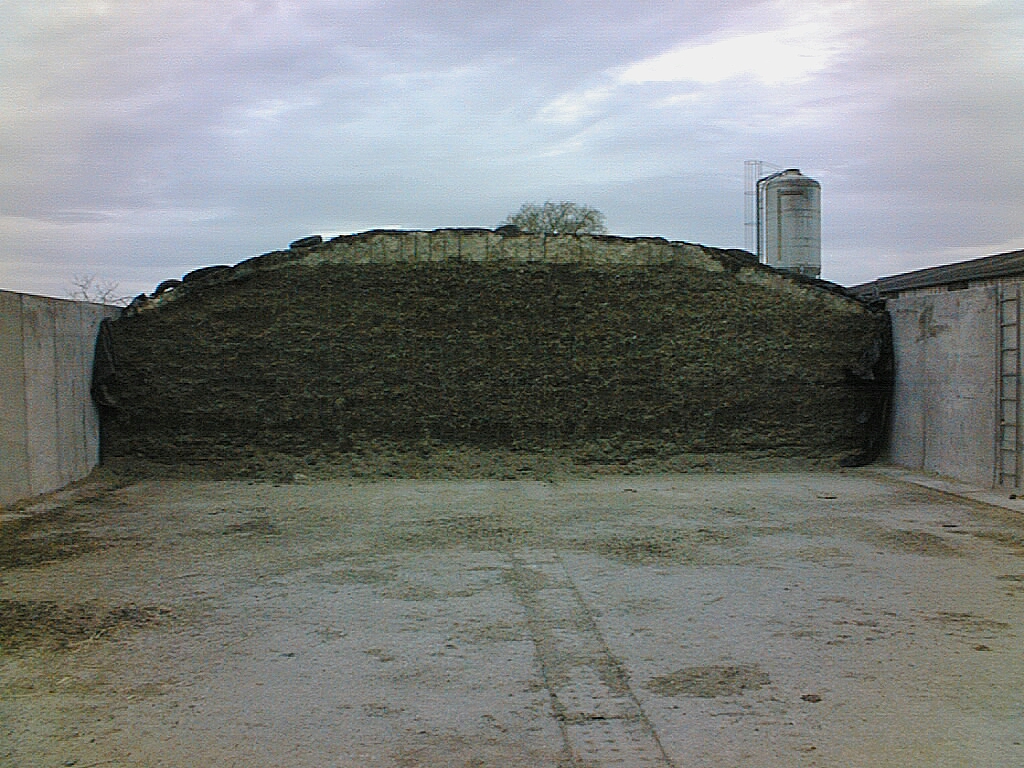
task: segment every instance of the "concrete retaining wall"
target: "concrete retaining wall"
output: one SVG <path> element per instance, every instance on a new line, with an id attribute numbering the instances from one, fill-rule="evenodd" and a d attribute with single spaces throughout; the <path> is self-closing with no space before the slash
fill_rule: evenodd
<path id="1" fill-rule="evenodd" d="M 101 305 L 0 291 L 0 503 L 8 503 L 33 495 L 53 491 L 84 476 L 97 464 L 99 456 L 99 419 L 89 393 L 95 341 L 101 319 L 115 315 L 119 309 Z"/>
<path id="2" fill-rule="evenodd" d="M 998 355 L 998 288 L 993 284 L 961 290 L 908 292 L 886 301 L 892 320 L 895 366 L 892 424 L 889 455 L 892 462 L 909 468 L 936 473 L 988 487 L 995 483 Z"/>

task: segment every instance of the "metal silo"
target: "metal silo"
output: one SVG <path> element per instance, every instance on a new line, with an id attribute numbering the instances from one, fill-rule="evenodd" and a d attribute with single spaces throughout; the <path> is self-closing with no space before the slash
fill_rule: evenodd
<path id="1" fill-rule="evenodd" d="M 820 186 L 818 182 L 801 174 L 798 169 L 788 169 L 761 179 L 757 182 L 759 194 L 759 234 L 763 239 L 763 250 L 758 249 L 769 266 L 817 278 L 821 271 L 821 217 Z"/>

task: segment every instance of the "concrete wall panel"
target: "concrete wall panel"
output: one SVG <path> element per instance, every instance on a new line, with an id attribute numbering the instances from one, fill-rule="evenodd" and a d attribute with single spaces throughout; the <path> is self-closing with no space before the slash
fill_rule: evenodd
<path id="1" fill-rule="evenodd" d="M 8 503 L 29 496 L 55 490 L 85 475 L 99 462 L 99 419 L 89 394 L 95 341 L 101 318 L 116 315 L 118 308 L 0 291 L 0 480 L 0 503 Z"/>
<path id="2" fill-rule="evenodd" d="M 86 350 L 81 342 L 83 331 L 81 310 L 77 306 L 54 314 L 54 331 L 55 377 L 54 394 L 56 418 L 56 466 L 59 485 L 65 485 L 76 478 L 76 468 L 86 464 L 83 414 L 85 409 L 80 404 L 89 400 L 89 373 L 85 369 L 85 359 L 92 350 Z"/>
<path id="3" fill-rule="evenodd" d="M 893 407 L 889 456 L 890 460 L 903 466 L 918 468 L 924 468 L 924 439 L 926 427 L 925 409 L 927 381 L 925 375 L 925 346 L 917 340 L 918 317 L 923 308 L 918 301 L 903 300 L 888 304 L 892 323 L 894 362 Z"/>
<path id="4" fill-rule="evenodd" d="M 21 295 L 0 291 L 0 504 L 30 494 L 26 433 L 27 429 L 25 399 L 25 377 L 22 338 Z"/>
<path id="5" fill-rule="evenodd" d="M 994 481 L 996 426 L 997 336 L 997 287 L 984 286 L 965 290 L 923 294 L 905 294 L 887 303 L 892 317 L 896 367 L 893 420 L 890 459 L 903 466 L 933 472 L 989 487 Z"/>
<path id="6" fill-rule="evenodd" d="M 56 312 L 50 301 L 42 297 L 24 296 L 22 300 L 23 336 L 25 364 L 27 424 L 27 440 L 29 460 L 29 481 L 32 488 L 57 488 L 61 486 L 57 454 L 56 356 L 55 352 Z"/>

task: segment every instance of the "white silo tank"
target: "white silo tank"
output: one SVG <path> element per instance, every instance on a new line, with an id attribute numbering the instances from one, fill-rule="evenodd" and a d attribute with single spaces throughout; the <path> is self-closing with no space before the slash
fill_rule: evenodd
<path id="1" fill-rule="evenodd" d="M 762 220 L 765 262 L 770 266 L 816 278 L 821 274 L 821 217 L 820 186 L 818 182 L 801 174 L 798 169 L 789 169 L 767 177 L 760 182 L 762 193 Z"/>

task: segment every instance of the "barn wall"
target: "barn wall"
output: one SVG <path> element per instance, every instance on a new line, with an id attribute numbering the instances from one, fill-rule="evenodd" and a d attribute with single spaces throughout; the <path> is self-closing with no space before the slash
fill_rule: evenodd
<path id="1" fill-rule="evenodd" d="M 97 464 L 99 456 L 99 417 L 89 395 L 94 345 L 100 321 L 120 311 L 114 307 L 0 291 L 0 503 L 9 503 L 22 498 L 51 491 L 83 477 Z"/>
<path id="2" fill-rule="evenodd" d="M 910 291 L 886 301 L 892 320 L 895 370 L 889 458 L 896 464 L 985 486 L 994 485 L 996 464 L 998 348 L 998 285 L 985 285 L 956 291 Z"/>

